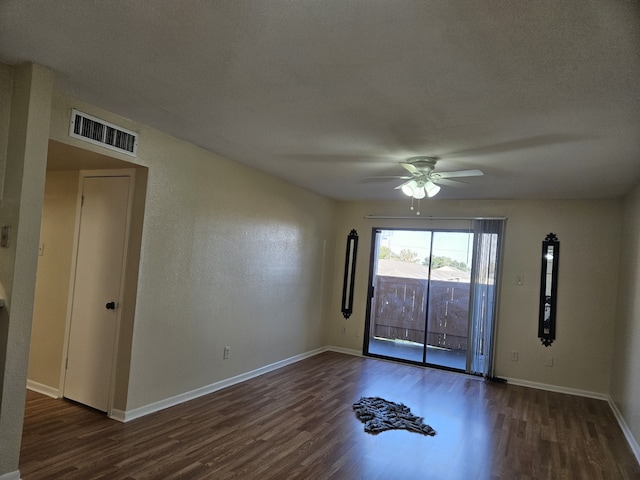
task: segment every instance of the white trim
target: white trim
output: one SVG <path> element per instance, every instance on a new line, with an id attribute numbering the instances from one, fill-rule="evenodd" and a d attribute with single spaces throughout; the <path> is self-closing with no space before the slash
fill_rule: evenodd
<path id="1" fill-rule="evenodd" d="M 126 416 L 127 412 L 119 409 L 112 408 L 110 412 L 109 414 L 108 412 L 108 417 L 114 420 L 124 423 L 128 420 Z"/>
<path id="2" fill-rule="evenodd" d="M 607 399 L 611 409 L 622 430 L 629 445 L 639 464 L 640 462 L 640 446 L 626 423 L 622 414 L 619 410 L 613 399 L 610 395 L 607 395 Z"/>
<path id="3" fill-rule="evenodd" d="M 19 470 L 16 471 L 3 474 L 0 474 L 0 480 L 20 480 L 20 474 Z"/>
<path id="4" fill-rule="evenodd" d="M 507 377 L 502 377 L 510 384 L 554 392 L 567 394 L 608 401 L 607 395 L 606 394 L 565 387 L 535 382 Z"/>
<path id="5" fill-rule="evenodd" d="M 27 389 L 48 396 L 52 398 L 60 398 L 60 392 L 58 388 L 53 387 L 36 382 L 32 380 L 27 379 Z"/>
<path id="6" fill-rule="evenodd" d="M 134 419 L 168 408 L 200 397 L 251 379 L 305 359 L 327 351 L 327 347 L 323 347 L 285 359 L 263 367 L 215 383 L 156 402 L 140 407 L 131 410 L 123 411 L 112 409 L 110 414 L 110 418 L 123 422 L 127 422 Z"/>
<path id="7" fill-rule="evenodd" d="M 364 356 L 361 352 L 357 350 L 334 346 L 327 346 L 325 351 L 330 351 L 340 353 L 356 356 L 362 357 Z"/>

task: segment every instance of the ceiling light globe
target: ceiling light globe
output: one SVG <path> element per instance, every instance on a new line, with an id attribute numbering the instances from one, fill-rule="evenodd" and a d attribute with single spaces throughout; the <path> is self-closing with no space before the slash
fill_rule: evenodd
<path id="1" fill-rule="evenodd" d="M 406 195 L 410 197 L 414 196 L 415 190 L 417 186 L 417 183 L 413 180 L 410 181 L 401 186 L 401 191 Z"/>
<path id="2" fill-rule="evenodd" d="M 437 185 L 430 181 L 428 181 L 425 185 L 425 189 L 428 196 L 430 198 L 434 196 L 440 191 L 441 187 Z"/>

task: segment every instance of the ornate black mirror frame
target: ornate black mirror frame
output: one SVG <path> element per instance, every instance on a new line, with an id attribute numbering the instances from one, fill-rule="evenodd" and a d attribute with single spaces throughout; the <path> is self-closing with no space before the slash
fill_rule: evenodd
<path id="1" fill-rule="evenodd" d="M 543 345 L 548 348 L 555 339 L 556 325 L 557 287 L 560 242 L 554 233 L 549 233 L 546 237 L 542 244 L 541 278 L 540 299 L 539 326 L 538 335 Z"/>
<path id="2" fill-rule="evenodd" d="M 345 319 L 349 318 L 352 312 L 353 306 L 353 295 L 355 276 L 356 259 L 358 240 L 358 235 L 355 229 L 352 229 L 347 238 L 345 265 L 342 299 L 342 313 Z"/>

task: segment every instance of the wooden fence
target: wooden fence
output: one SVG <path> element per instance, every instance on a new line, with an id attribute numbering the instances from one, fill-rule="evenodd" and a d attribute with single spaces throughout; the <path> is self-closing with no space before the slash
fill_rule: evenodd
<path id="1" fill-rule="evenodd" d="M 372 333 L 374 337 L 405 340 L 423 344 L 425 340 L 425 319 L 429 318 L 426 335 L 427 345 L 462 351 L 467 350 L 470 284 L 451 281 L 431 281 L 430 291 L 428 280 L 386 276 L 377 276 L 371 322 Z M 429 316 L 425 315 L 428 304 Z M 427 303 L 427 293 L 430 297 Z"/>

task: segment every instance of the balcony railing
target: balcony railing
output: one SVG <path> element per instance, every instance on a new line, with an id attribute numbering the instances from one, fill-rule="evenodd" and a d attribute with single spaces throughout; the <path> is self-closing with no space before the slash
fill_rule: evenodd
<path id="1" fill-rule="evenodd" d="M 464 352 L 467 348 L 470 284 L 465 282 L 434 280 L 430 282 L 426 279 L 407 278 L 391 276 L 376 276 L 373 310 L 374 314 L 371 323 L 371 333 L 373 337 L 397 340 L 403 340 L 424 344 L 426 322 L 426 345 Z"/>

